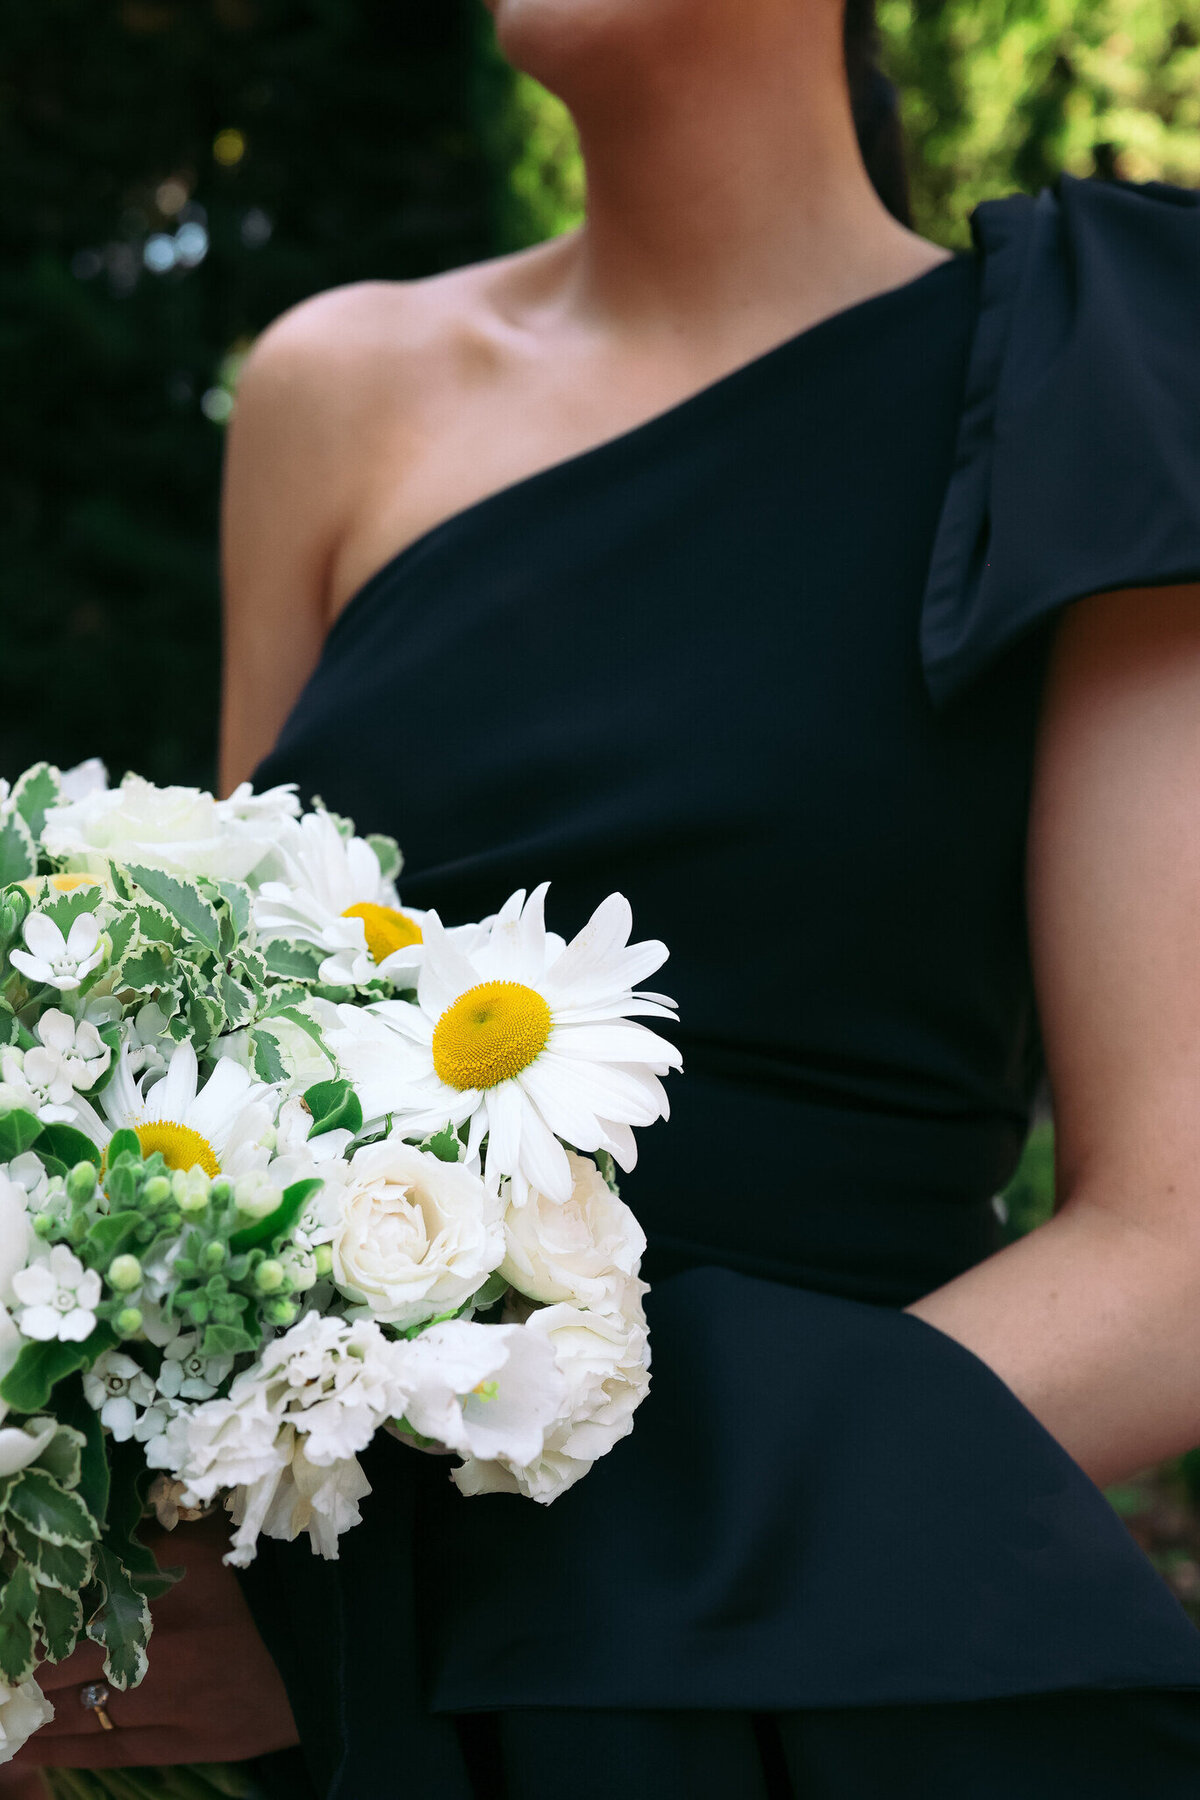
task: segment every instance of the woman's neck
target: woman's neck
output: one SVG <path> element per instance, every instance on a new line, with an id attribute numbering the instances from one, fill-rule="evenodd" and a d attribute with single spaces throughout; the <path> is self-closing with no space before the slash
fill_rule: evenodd
<path id="1" fill-rule="evenodd" d="M 664 59 L 641 45 L 615 78 L 612 68 L 571 68 L 560 86 L 577 122 L 585 165 L 588 201 L 586 223 L 553 245 L 552 276 L 555 300 L 578 321 L 652 340 L 657 337 L 694 341 L 715 336 L 770 341 L 776 326 L 837 309 L 933 266 L 929 244 L 891 217 L 872 186 L 859 154 L 842 67 L 840 10 L 826 6 L 739 9 L 738 28 L 715 43 L 697 35 Z"/>

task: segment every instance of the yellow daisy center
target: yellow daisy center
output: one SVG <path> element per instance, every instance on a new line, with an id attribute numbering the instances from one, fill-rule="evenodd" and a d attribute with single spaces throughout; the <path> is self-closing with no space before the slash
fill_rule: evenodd
<path id="1" fill-rule="evenodd" d="M 542 995 L 525 985 L 509 981 L 484 982 L 462 994 L 441 1016 L 434 1029 L 432 1045 L 434 1067 L 442 1082 L 460 1091 L 491 1088 L 517 1075 L 534 1061 L 547 1044 L 552 1022 L 550 1009 Z"/>
<path id="2" fill-rule="evenodd" d="M 59 873 L 43 877 L 32 877 L 22 880 L 18 885 L 31 897 L 35 896 L 42 883 L 46 882 L 52 891 L 60 893 L 71 892 L 83 886 L 100 886 L 96 878 L 87 874 Z"/>
<path id="3" fill-rule="evenodd" d="M 154 1121 L 134 1128 L 144 1155 L 147 1159 L 157 1150 L 170 1168 L 187 1171 L 198 1164 L 211 1179 L 220 1173 L 219 1162 L 210 1142 L 192 1128 L 170 1121 Z"/>
<path id="4" fill-rule="evenodd" d="M 412 918 L 400 911 L 377 904 L 364 902 L 355 904 L 344 911 L 342 917 L 362 919 L 369 953 L 376 964 L 382 963 L 388 955 L 397 950 L 424 942 L 421 928 Z"/>

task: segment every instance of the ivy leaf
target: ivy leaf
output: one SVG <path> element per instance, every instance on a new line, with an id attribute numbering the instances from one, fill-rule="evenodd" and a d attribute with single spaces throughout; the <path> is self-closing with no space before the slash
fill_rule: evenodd
<path id="1" fill-rule="evenodd" d="M 7 1495 L 5 1511 L 26 1525 L 31 1532 L 51 1545 L 68 1545 L 86 1551 L 99 1535 L 99 1527 L 77 1494 L 68 1491 L 41 1469 L 31 1466 L 23 1470 Z"/>
<path id="2" fill-rule="evenodd" d="M 248 1022 L 254 1012 L 254 996 L 229 973 L 222 973 L 219 979 L 217 992 L 225 1017 L 225 1030 L 230 1031 L 238 1029 Z"/>
<path id="3" fill-rule="evenodd" d="M 29 878 L 36 873 L 37 855 L 34 840 L 27 824 L 18 811 L 12 811 L 0 827 L 0 886 Z"/>
<path id="4" fill-rule="evenodd" d="M 307 1134 L 309 1140 L 337 1129 L 349 1129 L 353 1135 L 362 1129 L 363 1119 L 361 1103 L 350 1082 L 344 1078 L 315 1084 L 307 1089 L 302 1097 L 313 1117 L 313 1123 Z"/>
<path id="5" fill-rule="evenodd" d="M 48 1658 L 54 1662 L 61 1662 L 74 1649 L 82 1628 L 82 1608 L 78 1591 L 39 1583 L 37 1590 L 37 1615 L 40 1626 L 40 1633 Z"/>
<path id="6" fill-rule="evenodd" d="M 142 1681 L 148 1666 L 147 1645 L 152 1629 L 149 1607 L 145 1596 L 137 1589 L 130 1573 L 114 1550 L 101 1544 L 97 1558 L 97 1582 L 103 1594 L 100 1604 L 87 1623 L 87 1636 L 105 1649 L 104 1674 L 113 1686 L 122 1691 Z"/>
<path id="7" fill-rule="evenodd" d="M 136 992 L 148 992 L 173 986 L 176 976 L 176 968 L 173 957 L 160 944 L 150 944 L 130 955 L 120 970 L 120 985 Z"/>
<path id="8" fill-rule="evenodd" d="M 63 1383 L 55 1392 L 55 1413 L 62 1423 L 71 1427 L 81 1439 L 80 1474 L 74 1486 L 93 1517 L 102 1522 L 107 1518 L 110 1484 L 109 1461 L 102 1424 L 96 1411 L 87 1403 L 80 1377 L 76 1374 Z"/>
<path id="9" fill-rule="evenodd" d="M 145 944 L 157 943 L 175 947 L 180 939 L 179 927 L 167 909 L 156 902 L 140 896 L 134 903 L 139 932 Z"/>
<path id="10" fill-rule="evenodd" d="M 179 923 L 188 935 L 213 952 L 219 951 L 220 929 L 218 916 L 214 908 L 204 897 L 195 883 L 163 871 L 130 864 L 127 871 L 143 890 L 167 910 Z"/>
<path id="11" fill-rule="evenodd" d="M 68 1425 L 61 1423 L 52 1440 L 34 1461 L 34 1466 L 44 1470 L 65 1487 L 75 1490 L 80 1482 L 82 1454 L 86 1441 L 83 1433 Z"/>
<path id="12" fill-rule="evenodd" d="M 256 1028 L 251 1033 L 251 1054 L 255 1074 L 262 1080 L 274 1084 L 286 1080 L 287 1071 L 277 1041 L 269 1032 Z"/>
<path id="13" fill-rule="evenodd" d="M 318 978 L 320 965 L 327 954 L 315 945 L 275 937 L 264 946 L 264 954 L 268 973 L 279 978 L 303 981 L 314 981 Z"/>
<path id="14" fill-rule="evenodd" d="M 12 1366 L 0 1381 L 0 1399 L 19 1412 L 28 1414 L 45 1413 L 55 1384 L 78 1371 L 89 1367 L 103 1351 L 114 1346 L 118 1340 L 115 1333 L 107 1324 L 100 1323 L 84 1342 L 49 1341 L 24 1343 Z"/>
<path id="15" fill-rule="evenodd" d="M 41 1537 L 10 1512 L 5 1517 L 4 1532 L 22 1560 L 30 1566 L 39 1585 L 55 1587 L 66 1593 L 76 1593 L 85 1586 L 91 1578 L 93 1567 L 92 1549 L 70 1544 L 56 1545 Z"/>
<path id="16" fill-rule="evenodd" d="M 442 1131 L 430 1137 L 424 1147 L 442 1162 L 455 1163 L 460 1160 L 462 1149 L 461 1141 L 452 1123 L 448 1122 Z"/>
<path id="17" fill-rule="evenodd" d="M 137 920 L 132 908 L 118 912 L 108 926 L 107 931 L 110 947 L 108 973 L 118 970 L 133 945 L 137 932 Z"/>
<path id="18" fill-rule="evenodd" d="M 36 1608 L 37 1590 L 32 1570 L 25 1564 L 18 1564 L 0 1590 L 0 1676 L 13 1687 L 30 1678 L 35 1664 L 35 1646 L 32 1619 Z"/>
<path id="19" fill-rule="evenodd" d="M 31 766 L 17 779 L 11 798 L 35 841 L 41 837 L 47 811 L 58 802 L 61 792 L 58 772 L 44 761 Z"/>
<path id="20" fill-rule="evenodd" d="M 376 856 L 384 881 L 394 881 L 403 866 L 403 857 L 396 839 L 383 834 L 369 833 L 366 837 L 366 841 Z"/>

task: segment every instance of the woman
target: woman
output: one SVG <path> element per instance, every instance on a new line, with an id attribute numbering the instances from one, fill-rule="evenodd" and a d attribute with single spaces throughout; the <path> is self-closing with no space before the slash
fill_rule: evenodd
<path id="1" fill-rule="evenodd" d="M 382 1442 L 368 1461 L 375 1494 L 337 1565 L 266 1544 L 245 1589 L 287 1683 L 316 1792 L 350 1800 L 508 1796 L 990 1800 L 1196 1794 L 1200 1781 L 1200 1639 L 1096 1488 L 1200 1440 L 1200 484 L 1197 196 L 1175 188 L 1070 182 L 977 209 L 974 251 L 950 256 L 908 229 L 893 129 L 874 112 L 869 9 L 832 0 L 492 0 L 502 49 L 572 107 L 588 167 L 588 223 L 545 246 L 421 282 L 342 289 L 301 306 L 265 334 L 247 367 L 228 462 L 226 779 L 290 780 L 406 846 L 405 898 L 457 919 L 492 910 L 512 888 L 549 876 L 554 923 L 572 929 L 608 888 L 630 895 L 640 932 L 669 940 L 686 1071 L 626 1190 L 648 1229 L 655 1387 L 632 1436 L 554 1507 L 456 1496 L 440 1463 Z M 154 1692 L 170 1680 L 169 1639 L 143 1691 L 112 1704 L 141 1761 L 226 1753 L 221 1711 L 258 1648 L 213 1605 L 210 1661 L 192 1689 L 192 1736 L 155 1736 Z M 1039 1070 L 1039 1028 L 1057 1109 L 1060 1207 L 1052 1223 L 1004 1248 L 991 1196 L 1015 1167 Z"/>

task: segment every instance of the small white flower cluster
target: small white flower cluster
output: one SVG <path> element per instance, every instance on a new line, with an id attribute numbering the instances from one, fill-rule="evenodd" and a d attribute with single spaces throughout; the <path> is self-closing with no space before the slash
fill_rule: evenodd
<path id="1" fill-rule="evenodd" d="M 545 926 L 545 887 L 517 893 L 489 920 L 446 928 L 436 912 L 401 905 L 398 848 L 322 808 L 303 813 L 291 787 L 256 795 L 244 784 L 228 800 L 127 776 L 115 789 L 95 763 L 64 774 L 40 764 L 0 792 L 6 867 L 25 871 L 0 890 L 0 1480 L 69 1484 L 75 1459 L 55 1417 L 57 1379 L 79 1382 L 108 1442 L 139 1446 L 168 1523 L 225 1500 L 234 1522 L 229 1561 L 248 1564 L 259 1536 L 308 1538 L 329 1557 L 369 1491 L 358 1457 L 379 1429 L 454 1457 L 451 1478 L 466 1495 L 506 1490 L 549 1503 L 628 1432 L 649 1381 L 642 1229 L 610 1183 L 614 1167 L 634 1167 L 635 1129 L 667 1114 L 663 1080 L 680 1056 L 642 1020 L 672 1021 L 673 1003 L 637 987 L 666 957 L 662 943 L 632 943 L 629 905 L 611 895 L 570 943 Z M 0 1643 L 0 1763 L 43 1703 L 11 1646 Z M 0 1567 L 22 1566 L 20 1543 L 7 1543 L 0 1491 Z M 81 1511 L 64 1487 L 61 1517 L 78 1532 Z"/>

